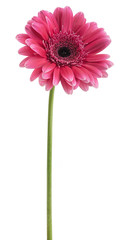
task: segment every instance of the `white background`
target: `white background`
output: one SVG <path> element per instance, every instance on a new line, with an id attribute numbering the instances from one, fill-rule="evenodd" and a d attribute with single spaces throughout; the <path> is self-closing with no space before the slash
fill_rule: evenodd
<path id="1" fill-rule="evenodd" d="M 96 21 L 99 27 L 104 27 L 107 33 L 111 36 L 112 43 L 104 52 L 111 55 L 111 59 L 114 63 L 114 66 L 108 70 L 109 76 L 107 79 L 99 79 L 99 89 L 92 88 L 86 93 L 79 89 L 76 90 L 72 96 L 67 95 L 63 90 L 60 84 L 55 88 L 54 111 L 53 142 L 53 240 L 75 240 L 79 239 L 86 240 L 126 240 L 126 234 L 126 117 L 126 62 L 125 58 L 126 54 L 126 19 L 124 1 L 104 0 L 66 1 L 56 1 L 25 0 L 19 1 L 14 0 L 1 2 L 0 13 L 0 114 L 0 234 L 0 240 L 46 240 L 46 148 L 48 93 L 44 88 L 40 87 L 37 80 L 31 83 L 29 80 L 31 70 L 19 68 L 19 63 L 23 58 L 16 53 L 22 45 L 15 40 L 15 36 L 19 33 L 23 33 L 26 22 L 43 9 L 52 11 L 58 6 L 63 7 L 67 5 L 72 7 L 74 14 L 79 11 L 83 11 L 88 21 Z"/>

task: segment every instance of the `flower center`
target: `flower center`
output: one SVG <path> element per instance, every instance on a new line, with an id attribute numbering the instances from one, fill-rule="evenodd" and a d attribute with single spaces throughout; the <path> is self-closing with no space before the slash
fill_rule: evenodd
<path id="1" fill-rule="evenodd" d="M 58 53 L 60 57 L 66 57 L 70 56 L 71 53 L 69 48 L 67 47 L 61 47 L 60 49 L 59 47 Z"/>
<path id="2" fill-rule="evenodd" d="M 68 65 L 81 65 L 83 62 L 85 57 L 84 44 L 80 36 L 75 34 L 76 33 L 70 33 L 64 32 L 66 33 L 58 32 L 60 33 L 52 34 L 54 35 L 50 38 L 49 38 L 48 42 L 45 42 L 45 47 L 48 60 L 55 63 L 59 66 Z"/>

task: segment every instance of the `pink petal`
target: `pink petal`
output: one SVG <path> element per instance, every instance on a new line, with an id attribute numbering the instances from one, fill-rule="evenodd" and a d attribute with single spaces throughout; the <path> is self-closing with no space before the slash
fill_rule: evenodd
<path id="1" fill-rule="evenodd" d="M 106 37 L 106 34 L 103 28 L 99 28 L 97 29 L 93 32 L 92 32 L 83 38 L 84 43 L 86 44 L 91 42 L 102 37 Z"/>
<path id="2" fill-rule="evenodd" d="M 68 81 L 72 82 L 74 78 L 74 74 L 71 68 L 67 66 L 63 67 L 61 67 L 61 73 L 62 77 L 66 79 Z"/>
<path id="3" fill-rule="evenodd" d="M 48 27 L 51 32 L 54 31 L 52 32 L 58 33 L 59 31 L 59 27 L 57 22 L 53 14 L 49 12 L 45 11 L 44 10 L 45 17 Z"/>
<path id="4" fill-rule="evenodd" d="M 108 69 L 108 65 L 103 61 L 104 62 L 96 62 L 94 64 L 94 62 L 90 64 L 95 67 L 101 71 L 101 70 L 105 70 Z"/>
<path id="5" fill-rule="evenodd" d="M 108 60 L 104 60 L 104 63 L 106 63 L 110 69 L 111 66 L 113 66 L 113 63 L 112 62 Z"/>
<path id="6" fill-rule="evenodd" d="M 45 12 L 47 11 L 43 11 L 43 10 L 39 12 L 38 14 L 39 20 L 40 18 L 43 23 L 43 21 L 46 22 L 45 16 Z"/>
<path id="7" fill-rule="evenodd" d="M 30 38 L 26 39 L 25 43 L 28 44 L 26 45 L 30 47 L 33 43 L 34 44 L 43 48 L 45 48 L 45 46 L 43 41 L 42 39 L 41 44 L 38 43 L 34 40 Z"/>
<path id="8" fill-rule="evenodd" d="M 47 90 L 45 91 L 48 91 L 52 89 L 53 88 L 52 79 L 49 79 L 46 83 L 45 89 Z"/>
<path id="9" fill-rule="evenodd" d="M 46 52 L 42 47 L 38 46 L 35 44 L 31 44 L 30 48 L 38 54 L 43 57 L 46 57 Z"/>
<path id="10" fill-rule="evenodd" d="M 58 25 L 54 16 L 52 13 L 44 10 L 42 11 L 45 17 L 45 21 L 46 21 L 46 17 L 49 17 L 47 18 L 51 20 L 49 21 L 53 21 L 52 22 L 55 27 L 58 27 Z"/>
<path id="11" fill-rule="evenodd" d="M 62 31 L 64 32 L 68 32 L 72 30 L 73 17 L 73 13 L 70 7 L 66 7 L 63 9 L 62 20 Z"/>
<path id="12" fill-rule="evenodd" d="M 75 76 L 73 80 L 74 81 L 68 81 L 65 79 L 63 79 L 67 82 L 66 83 L 73 87 L 77 86 L 76 85 L 76 81 Z"/>
<path id="13" fill-rule="evenodd" d="M 34 52 L 29 48 L 31 47 L 25 46 L 21 48 L 18 50 L 18 53 L 21 55 L 30 56 L 34 56 Z"/>
<path id="14" fill-rule="evenodd" d="M 78 79 L 76 79 L 76 85 L 74 86 L 74 90 L 77 89 L 80 83 L 80 80 Z"/>
<path id="15" fill-rule="evenodd" d="M 26 34 L 18 34 L 16 37 L 16 38 L 20 43 L 25 44 L 25 40 L 30 37 Z"/>
<path id="16" fill-rule="evenodd" d="M 42 72 L 42 77 L 43 79 L 47 79 L 52 78 L 53 72 L 53 70 L 50 71 L 45 73 L 46 72 Z"/>
<path id="17" fill-rule="evenodd" d="M 47 41 L 49 37 L 48 35 L 46 26 L 44 24 L 36 23 L 34 22 L 32 25 L 33 29 L 42 36 L 43 39 Z"/>
<path id="18" fill-rule="evenodd" d="M 106 71 L 102 71 L 102 77 L 106 78 L 107 76 L 108 78 L 108 73 Z"/>
<path id="19" fill-rule="evenodd" d="M 103 50 L 104 49 L 110 44 L 111 40 L 107 37 L 105 38 L 98 39 L 94 41 L 86 46 L 85 45 L 85 49 L 86 53 L 97 53 Z"/>
<path id="20" fill-rule="evenodd" d="M 53 84 L 54 86 L 58 85 L 58 84 L 60 80 L 60 68 L 59 67 L 55 67 L 54 71 L 53 72 Z"/>
<path id="21" fill-rule="evenodd" d="M 41 68 L 37 68 L 36 70 L 35 68 L 30 77 L 31 82 L 32 81 L 35 80 L 38 76 L 39 78 L 39 76 L 42 71 L 42 69 Z"/>
<path id="22" fill-rule="evenodd" d="M 49 19 L 51 14 L 52 16 L 52 13 L 48 11 L 44 10 L 43 10 L 39 12 L 41 18 L 45 23 L 46 21 L 46 17 L 49 17 Z"/>
<path id="23" fill-rule="evenodd" d="M 101 71 L 99 69 L 92 65 L 86 64 L 82 65 L 90 71 L 94 73 L 99 77 L 103 76 L 102 75 Z"/>
<path id="24" fill-rule="evenodd" d="M 81 81 L 80 80 L 80 84 L 79 85 L 82 90 L 87 91 L 89 90 L 89 85 Z"/>
<path id="25" fill-rule="evenodd" d="M 82 36 L 84 35 L 86 30 L 87 30 L 88 26 L 88 24 L 86 24 L 81 26 L 79 27 L 81 28 L 77 29 L 76 34 Z"/>
<path id="26" fill-rule="evenodd" d="M 42 23 L 42 19 L 38 17 L 34 16 L 32 19 L 34 23 L 35 20 L 35 22 Z"/>
<path id="27" fill-rule="evenodd" d="M 87 30 L 88 32 L 89 26 L 90 28 L 90 23 L 87 23 L 81 26 L 80 27 L 76 32 L 76 34 L 83 36 L 82 37 L 82 39 L 84 35 L 85 37 Z"/>
<path id="28" fill-rule="evenodd" d="M 32 19 L 28 21 L 27 24 L 31 26 L 34 21 Z"/>
<path id="29" fill-rule="evenodd" d="M 50 36 L 52 36 L 54 32 L 54 28 L 55 29 L 53 24 L 51 20 L 47 17 L 46 16 L 47 26 L 48 24 L 48 29 Z"/>
<path id="30" fill-rule="evenodd" d="M 92 83 L 91 84 L 93 87 L 98 88 L 98 84 L 99 86 L 97 78 L 94 77 L 94 79 Z"/>
<path id="31" fill-rule="evenodd" d="M 86 61 L 91 62 L 98 62 L 106 59 L 110 57 L 110 55 L 106 54 L 100 54 L 96 55 L 92 54 L 93 55 L 89 54 L 86 58 Z"/>
<path id="32" fill-rule="evenodd" d="M 56 20 L 59 27 L 59 32 L 61 30 L 62 26 L 62 20 L 61 22 L 63 13 L 63 8 L 58 7 L 58 8 L 55 9 L 53 14 Z"/>
<path id="33" fill-rule="evenodd" d="M 48 28 L 48 29 L 50 36 L 52 36 L 54 32 L 55 33 L 58 33 L 59 32 L 59 28 L 57 23 L 53 15 L 49 16 L 46 16 L 46 20 Z"/>
<path id="34" fill-rule="evenodd" d="M 21 61 L 19 65 L 21 67 L 25 67 L 25 64 L 30 57 L 27 57 Z"/>
<path id="35" fill-rule="evenodd" d="M 39 76 L 39 83 L 42 87 L 43 86 L 46 84 L 47 80 L 48 79 L 42 79 L 41 73 Z"/>
<path id="36" fill-rule="evenodd" d="M 73 87 L 66 83 L 66 82 L 62 77 L 61 79 L 61 83 L 64 89 L 67 94 L 72 94 L 73 92 Z"/>
<path id="37" fill-rule="evenodd" d="M 72 82 L 67 82 L 70 84 L 74 87 L 76 86 L 76 81 L 75 76 Z"/>
<path id="38" fill-rule="evenodd" d="M 87 69 L 83 67 L 82 70 L 86 73 L 87 77 L 87 81 L 84 82 L 87 83 L 92 83 L 93 85 L 94 81 L 94 78 L 92 73 L 90 73 L 92 72 Z"/>
<path id="39" fill-rule="evenodd" d="M 77 78 L 83 81 L 87 79 L 87 74 L 79 67 L 73 66 L 72 68 L 76 78 Z"/>
<path id="40" fill-rule="evenodd" d="M 56 67 L 56 64 L 54 63 L 46 62 L 43 67 L 42 70 L 45 74 L 46 73 L 52 70 Z"/>
<path id="41" fill-rule="evenodd" d="M 39 80 L 39 84 L 42 86 L 46 85 L 45 86 L 45 88 L 47 91 L 52 89 L 53 85 L 52 82 L 52 78 L 50 79 L 46 79 L 46 80 L 42 78 L 41 74 L 40 73 Z"/>
<path id="42" fill-rule="evenodd" d="M 89 24 L 88 22 L 88 30 L 87 28 L 84 34 L 84 39 L 87 37 L 98 28 L 97 25 L 98 24 L 94 22 L 90 22 Z"/>
<path id="43" fill-rule="evenodd" d="M 81 26 L 85 24 L 86 20 L 84 17 L 84 14 L 82 12 L 78 12 L 73 18 L 73 24 L 72 29 L 75 33 L 79 28 L 80 30 Z"/>
<path id="44" fill-rule="evenodd" d="M 43 66 L 43 65 L 47 60 L 41 57 L 35 56 L 33 57 L 31 57 L 26 61 L 25 66 L 26 68 L 30 68 L 30 69 L 34 68 L 38 68 Z"/>
<path id="45" fill-rule="evenodd" d="M 36 41 L 30 38 L 28 38 L 28 40 L 27 38 L 25 42 L 27 45 L 28 46 L 30 47 L 32 44 L 35 44 L 39 46 L 38 42 L 37 44 Z"/>
<path id="46" fill-rule="evenodd" d="M 31 38 L 36 41 L 36 42 L 41 44 L 42 42 L 41 36 L 36 33 L 38 32 L 35 32 L 33 28 L 31 26 L 27 25 L 26 25 L 25 29 L 30 38 Z"/>

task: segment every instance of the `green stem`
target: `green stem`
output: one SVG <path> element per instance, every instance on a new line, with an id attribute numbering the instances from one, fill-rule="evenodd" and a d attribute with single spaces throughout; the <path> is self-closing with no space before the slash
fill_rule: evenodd
<path id="1" fill-rule="evenodd" d="M 47 147 L 47 240 L 52 240 L 52 128 L 53 112 L 53 108 L 54 90 L 54 86 L 50 91 L 49 97 L 48 112 L 48 130 Z"/>

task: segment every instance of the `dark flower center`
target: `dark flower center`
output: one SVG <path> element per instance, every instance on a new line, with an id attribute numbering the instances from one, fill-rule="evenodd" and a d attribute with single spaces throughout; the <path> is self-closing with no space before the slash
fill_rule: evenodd
<path id="1" fill-rule="evenodd" d="M 53 34 L 51 38 L 46 42 L 45 43 L 45 47 L 48 61 L 49 60 L 55 63 L 59 66 L 72 65 L 82 65 L 85 58 L 84 44 L 80 36 L 73 33 L 69 33 L 65 32 L 66 33 L 58 32 L 60 33 Z"/>
<path id="2" fill-rule="evenodd" d="M 66 57 L 70 56 L 71 53 L 69 48 L 67 47 L 61 47 L 60 49 L 59 47 L 58 53 L 60 57 Z"/>

